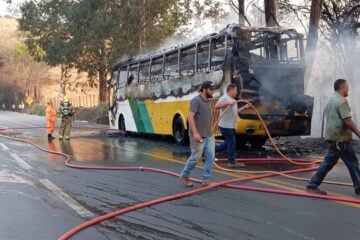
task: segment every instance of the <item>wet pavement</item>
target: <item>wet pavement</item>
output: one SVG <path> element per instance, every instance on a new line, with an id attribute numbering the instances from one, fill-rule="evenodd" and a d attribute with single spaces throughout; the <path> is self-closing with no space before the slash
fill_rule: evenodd
<path id="1" fill-rule="evenodd" d="M 349 204 L 330 201 L 223 188 L 217 188 L 190 197 L 160 204 L 123 215 L 101 223 L 80 232 L 70 239 L 197 239 L 357 239 L 360 233 L 359 204 Z M 176 177 L 151 172 L 102 170 L 81 170 L 66 168 L 63 157 L 43 152 L 28 144 L 9 140 L 0 137 L 0 169 L 1 195 L 0 239 L 56 239 L 75 226 L 95 217 L 129 206 L 189 190 L 181 185 Z M 10 112 L 0 112 L 0 127 L 24 127 L 28 129 L 14 129 L 0 132 L 0 134 L 27 140 L 44 148 L 69 154 L 74 164 L 97 166 L 139 166 L 159 168 L 179 173 L 189 153 L 189 147 L 176 146 L 169 138 L 157 137 L 153 139 L 149 137 L 142 138 L 135 136 L 121 137 L 101 126 L 75 121 L 71 141 L 46 141 L 46 128 L 32 128 L 45 125 L 45 118 Z M 243 183 L 244 185 L 294 191 L 303 191 L 305 183 L 278 177 Z M 283 170 L 294 168 L 288 164 L 254 164 L 246 166 L 245 170 Z M 350 182 L 347 170 L 341 162 L 329 175 L 327 179 L 332 180 Z M 333 194 L 356 198 L 351 187 L 325 185 L 321 187 Z M 241 154 L 247 157 L 276 156 L 272 149 L 265 148 L 261 150 L 247 150 Z M 245 175 L 215 170 L 214 181 L 219 181 Z M 195 170 L 191 176 L 201 178 L 201 163 Z M 294 151 L 288 150 L 288 154 L 292 154 L 302 157 L 301 150 Z M 312 173 L 302 173 L 295 176 L 310 177 Z M 306 156 L 312 156 L 312 152 L 305 152 Z"/>

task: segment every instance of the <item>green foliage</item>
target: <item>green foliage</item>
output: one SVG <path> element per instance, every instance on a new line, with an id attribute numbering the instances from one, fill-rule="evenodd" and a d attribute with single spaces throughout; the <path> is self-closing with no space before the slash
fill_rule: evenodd
<path id="1" fill-rule="evenodd" d="M 107 103 L 101 103 L 103 104 L 99 104 L 97 107 L 85 108 L 80 108 L 76 109 L 75 118 L 77 120 L 83 120 L 91 122 L 96 123 L 107 125 L 108 125 L 109 121 L 108 116 L 108 108 L 106 104 Z"/>
<path id="2" fill-rule="evenodd" d="M 35 103 L 33 104 L 29 107 L 25 108 L 26 109 L 26 113 L 27 113 L 40 116 L 45 116 L 46 106 L 43 105 L 39 103 Z"/>
<path id="3" fill-rule="evenodd" d="M 95 121 L 96 123 L 103 124 L 109 124 L 108 112 L 108 108 L 106 103 L 100 103 L 96 108 L 96 112 L 95 117 L 96 115 Z"/>
<path id="4" fill-rule="evenodd" d="M 28 54 L 28 51 L 26 45 L 22 44 L 17 46 L 16 46 L 14 50 L 16 55 L 21 55 L 19 56 L 23 55 L 23 56 Z"/>
<path id="5" fill-rule="evenodd" d="M 27 33 L 26 44 L 33 57 L 39 61 L 45 61 L 52 66 L 60 65 L 66 69 L 73 67 L 88 73 L 90 83 L 94 81 L 95 77 L 99 79 L 101 101 L 107 101 L 106 81 L 112 64 L 120 57 L 124 55 L 132 55 L 144 48 L 148 49 L 158 47 L 162 40 L 171 35 L 181 26 L 185 24 L 193 17 L 204 18 L 217 15 L 220 10 L 219 4 L 208 0 L 204 2 L 199 0 L 130 0 L 41 0 L 22 3 L 21 11 L 22 16 L 19 22 L 19 28 Z"/>
<path id="6" fill-rule="evenodd" d="M 23 3 L 20 9 L 23 16 L 19 20 L 19 29 L 27 33 L 25 42 L 30 52 L 37 61 L 46 61 L 49 65 L 54 66 L 67 63 L 72 52 L 68 50 L 67 43 L 71 37 L 67 28 L 66 12 L 69 7 L 70 2 L 63 0 L 53 0 L 51 1 L 38 1 L 36 2 L 32 1 Z"/>

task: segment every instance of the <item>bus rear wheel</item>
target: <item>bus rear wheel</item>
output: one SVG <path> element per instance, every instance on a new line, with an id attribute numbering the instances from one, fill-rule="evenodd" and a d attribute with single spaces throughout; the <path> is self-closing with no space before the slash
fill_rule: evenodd
<path id="1" fill-rule="evenodd" d="M 249 142 L 252 148 L 257 149 L 261 148 L 266 143 L 267 139 L 266 137 L 258 136 L 254 137 L 251 137 L 249 140 Z"/>
<path id="2" fill-rule="evenodd" d="M 126 130 L 125 121 L 123 115 L 120 115 L 119 120 L 119 131 L 121 136 L 125 136 L 126 134 Z"/>
<path id="3" fill-rule="evenodd" d="M 175 140 L 176 144 L 181 145 L 187 145 L 189 144 L 189 140 L 188 131 L 185 127 L 184 123 L 181 117 L 177 117 L 174 122 L 173 125 L 173 136 Z"/>

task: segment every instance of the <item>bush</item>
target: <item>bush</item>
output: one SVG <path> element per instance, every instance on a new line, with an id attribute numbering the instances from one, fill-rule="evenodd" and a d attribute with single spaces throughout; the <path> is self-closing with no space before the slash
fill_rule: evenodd
<path id="1" fill-rule="evenodd" d="M 77 108 L 75 114 L 75 119 L 78 120 L 84 120 L 101 124 L 108 125 L 109 122 L 108 117 L 108 108 L 106 104 L 100 104 L 99 106 L 90 108 Z"/>
<path id="2" fill-rule="evenodd" d="M 109 124 L 108 115 L 108 109 L 107 104 L 103 103 L 99 105 L 99 106 L 91 108 L 79 108 L 75 109 L 75 119 L 78 120 L 83 120 L 100 124 L 108 125 Z M 40 103 L 36 103 L 29 107 L 25 108 L 25 112 L 29 114 L 37 115 L 41 116 L 45 116 L 46 106 L 41 105 Z"/>
<path id="3" fill-rule="evenodd" d="M 45 116 L 46 106 L 39 104 L 41 103 L 36 103 L 31 106 L 26 108 L 26 113 L 27 113 L 40 116 Z"/>
<path id="4" fill-rule="evenodd" d="M 102 103 L 97 106 L 99 107 L 96 107 L 96 118 L 95 122 L 101 124 L 106 124 L 106 126 L 109 122 L 108 115 L 108 108 L 106 103 Z"/>

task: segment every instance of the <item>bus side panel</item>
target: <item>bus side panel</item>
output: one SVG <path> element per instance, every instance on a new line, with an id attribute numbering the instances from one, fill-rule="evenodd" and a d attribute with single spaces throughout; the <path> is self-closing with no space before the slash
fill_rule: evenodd
<path id="1" fill-rule="evenodd" d="M 151 120 L 148 113 L 146 105 L 144 101 L 136 100 L 129 100 L 130 105 L 133 115 L 135 122 L 137 128 L 139 133 L 154 133 L 154 132 Z"/>
<path id="2" fill-rule="evenodd" d="M 180 100 L 173 101 L 166 99 L 158 101 L 160 100 L 155 101 L 151 100 L 146 101 L 147 109 L 151 118 L 153 128 L 155 134 L 169 135 L 173 135 L 173 119 L 176 114 L 178 114 L 183 117 L 184 122 L 186 125 L 186 118 L 188 113 L 189 105 L 189 100 L 182 101 Z M 185 128 L 187 127 L 185 124 Z"/>
<path id="3" fill-rule="evenodd" d="M 121 114 L 123 115 L 125 122 L 126 131 L 137 132 L 139 132 L 138 131 L 134 117 L 130 104 L 129 100 L 125 100 L 125 101 L 118 102 L 118 113 L 116 117 L 117 120 L 115 124 L 116 125 L 116 129 L 119 129 L 119 125 L 118 127 L 119 122 L 119 118 Z"/>

